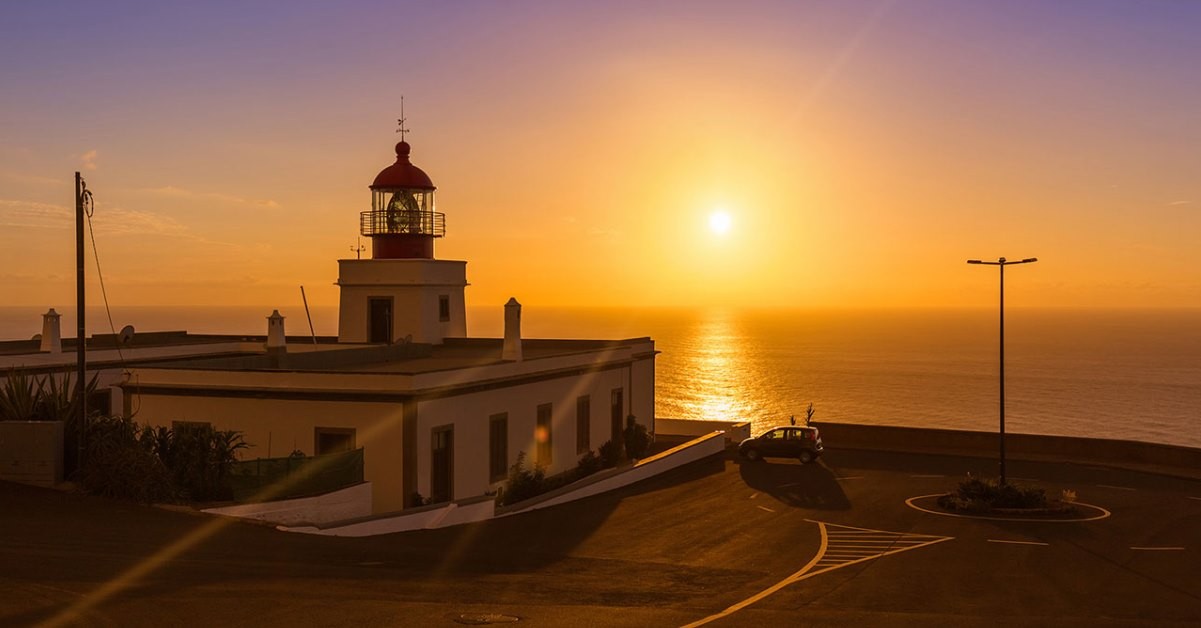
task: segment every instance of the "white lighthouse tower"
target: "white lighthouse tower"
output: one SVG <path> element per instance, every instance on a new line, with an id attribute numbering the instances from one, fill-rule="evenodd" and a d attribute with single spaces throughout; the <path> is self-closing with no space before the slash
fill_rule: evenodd
<path id="1" fill-rule="evenodd" d="M 339 260 L 340 309 L 339 314 L 339 342 L 395 343 L 409 337 L 414 342 L 441 344 L 446 337 L 466 337 L 464 289 L 467 285 L 465 271 L 466 261 L 434 260 L 434 239 L 445 235 L 445 215 L 435 211 L 434 197 L 435 187 L 427 174 L 410 162 L 410 145 L 402 139 L 396 146 L 396 161 L 378 174 L 371 185 L 372 209 L 360 213 L 360 233 L 372 240 L 372 258 L 367 260 L 351 259 Z"/>

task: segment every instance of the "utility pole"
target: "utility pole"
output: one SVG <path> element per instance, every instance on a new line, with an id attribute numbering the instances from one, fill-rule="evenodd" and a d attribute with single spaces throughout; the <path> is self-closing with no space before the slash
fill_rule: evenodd
<path id="1" fill-rule="evenodd" d="M 1005 257 L 1000 257 L 996 262 L 977 260 L 968 260 L 967 263 L 972 264 L 994 265 L 999 267 L 1000 273 L 1000 302 L 999 333 L 999 367 L 1000 396 L 999 413 L 999 452 L 1000 458 L 999 465 L 1000 485 L 1004 486 L 1006 481 L 1005 417 L 1004 358 L 1004 266 L 1009 265 L 1037 262 L 1037 258 L 1028 258 L 1017 261 L 1007 261 Z"/>
<path id="2" fill-rule="evenodd" d="M 85 288 L 84 245 L 84 230 L 85 204 L 90 203 L 91 195 L 86 189 L 86 185 L 79 172 L 75 171 L 76 265 L 76 281 L 77 293 L 76 298 L 77 320 L 77 369 L 76 398 L 78 402 L 77 417 L 77 430 L 78 452 L 76 467 L 77 471 L 82 468 L 85 448 L 84 442 L 87 412 L 86 385 L 86 349 L 85 342 L 86 336 L 85 313 L 86 299 Z"/>

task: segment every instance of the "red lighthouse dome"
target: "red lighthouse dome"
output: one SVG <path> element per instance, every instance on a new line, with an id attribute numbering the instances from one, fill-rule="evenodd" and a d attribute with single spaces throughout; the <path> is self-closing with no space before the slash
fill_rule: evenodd
<path id="1" fill-rule="evenodd" d="M 435 187 L 427 174 L 410 161 L 411 146 L 404 140 L 396 145 L 396 162 L 382 170 L 371 185 L 372 195 L 372 210 L 360 214 L 360 233 L 372 239 L 372 259 L 433 259 L 433 239 L 445 235 L 445 215 L 435 211 L 434 198 Z"/>
<path id="2" fill-rule="evenodd" d="M 395 163 L 382 170 L 376 177 L 370 189 L 383 189 L 400 188 L 432 190 L 436 189 L 428 175 L 424 171 L 412 164 L 409 157 L 411 149 L 410 145 L 405 141 L 400 141 L 395 147 L 397 158 Z"/>

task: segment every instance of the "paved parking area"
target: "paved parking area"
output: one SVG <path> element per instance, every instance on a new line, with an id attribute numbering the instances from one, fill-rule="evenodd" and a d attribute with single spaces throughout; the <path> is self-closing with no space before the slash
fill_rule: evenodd
<path id="1" fill-rule="evenodd" d="M 932 515 L 905 505 L 908 498 L 942 492 L 967 473 L 990 474 L 996 463 L 987 459 L 830 450 L 820 464 L 803 466 L 791 461 L 745 464 L 733 459 L 709 459 L 635 486 L 563 506 L 463 527 L 359 539 L 346 539 L 279 533 L 270 528 L 0 483 L 0 625 L 23 625 L 62 619 L 85 625 L 453 625 L 469 619 L 519 617 L 519 625 L 557 626 L 812 625 L 846 626 L 1165 625 L 1201 622 L 1201 482 L 1070 464 L 1010 462 L 1010 474 L 1053 491 L 1074 489 L 1080 501 L 1104 507 L 1112 516 L 1082 523 L 977 520 Z"/>

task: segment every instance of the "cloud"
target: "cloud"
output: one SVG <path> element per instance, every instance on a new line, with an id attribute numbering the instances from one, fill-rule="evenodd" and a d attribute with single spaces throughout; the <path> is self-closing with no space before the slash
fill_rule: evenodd
<path id="1" fill-rule="evenodd" d="M 275 200 L 249 199 L 231 195 L 214 192 L 205 192 L 189 190 L 168 185 L 155 188 L 140 188 L 139 192 L 171 198 L 205 200 L 255 207 L 276 208 L 281 207 Z"/>
<path id="2" fill-rule="evenodd" d="M 149 234 L 182 236 L 187 235 L 185 227 L 177 221 L 169 217 L 149 212 L 113 207 L 100 206 L 96 211 L 94 223 L 98 234 L 114 234 L 118 235 L 133 234 Z"/>
<path id="3" fill-rule="evenodd" d="M 101 204 L 96 208 L 94 224 L 98 234 L 124 235 L 128 234 L 187 235 L 183 225 L 171 218 L 157 214 Z M 29 201 L 0 199 L 0 228 L 35 228 L 64 229 L 74 225 L 74 210 L 65 206 Z"/>
<path id="4" fill-rule="evenodd" d="M 68 226 L 73 220 L 73 213 L 68 207 L 31 201 L 8 200 L 0 199 L 0 227 L 9 228 L 56 228 Z"/>
<path id="5" fill-rule="evenodd" d="M 82 169 L 84 170 L 93 171 L 97 169 L 96 161 L 98 152 L 95 148 L 86 152 L 81 156 L 82 162 Z"/>
<path id="6" fill-rule="evenodd" d="M 1187 205 L 1192 204 L 1192 201 L 1186 200 L 1178 200 L 1167 203 L 1168 206 L 1176 206 Z"/>
<path id="7" fill-rule="evenodd" d="M 71 184 L 70 176 L 57 178 L 7 171 L 0 171 L 0 178 L 21 183 L 41 185 L 46 185 L 63 186 L 68 189 Z"/>

